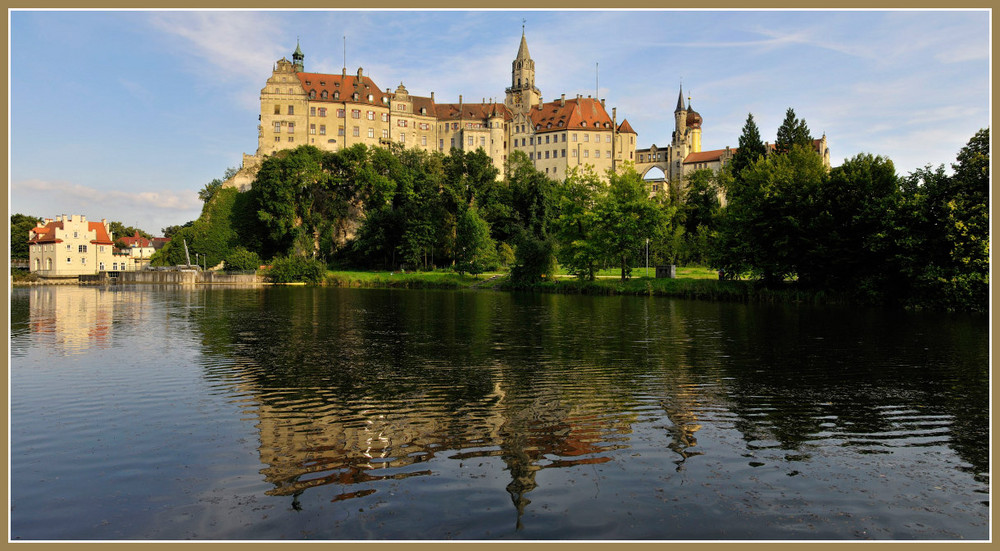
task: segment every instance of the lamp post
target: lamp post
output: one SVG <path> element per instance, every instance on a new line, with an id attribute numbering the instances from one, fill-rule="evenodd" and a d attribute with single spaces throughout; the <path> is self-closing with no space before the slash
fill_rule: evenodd
<path id="1" fill-rule="evenodd" d="M 646 241 L 646 277 L 648 278 L 649 256 L 649 238 L 647 238 Z"/>

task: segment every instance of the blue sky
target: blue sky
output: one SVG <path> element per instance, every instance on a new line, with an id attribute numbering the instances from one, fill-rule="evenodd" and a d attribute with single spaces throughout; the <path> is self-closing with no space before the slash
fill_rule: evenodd
<path id="1" fill-rule="evenodd" d="M 432 11 L 14 11 L 10 13 L 10 211 L 49 217 L 66 213 L 121 221 L 158 235 L 163 227 L 196 219 L 200 212 L 199 189 L 256 150 L 260 92 L 275 60 L 290 56 L 299 39 L 308 71 L 340 73 L 345 58 L 350 73 L 361 67 L 384 89 L 404 84 L 411 94 L 429 96 L 432 91 L 439 102 L 502 100 L 524 22 L 531 57 L 536 61 L 536 83 L 546 100 L 597 93 L 638 131 L 640 146 L 669 144 L 679 83 L 703 118 L 703 150 L 735 146 L 748 113 L 752 113 L 764 139 L 772 142 L 788 107 L 805 119 L 814 136 L 828 135 L 834 165 L 861 152 L 890 157 L 901 175 L 928 164 L 948 166 L 973 134 L 990 123 L 990 19 L 988 11 Z"/>

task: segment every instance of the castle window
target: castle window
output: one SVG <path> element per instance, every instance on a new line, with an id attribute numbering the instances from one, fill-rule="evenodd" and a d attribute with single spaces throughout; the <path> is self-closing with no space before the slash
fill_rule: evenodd
<path id="1" fill-rule="evenodd" d="M 439 150 L 443 151 L 444 149 L 444 141 L 445 140 L 441 139 L 439 141 Z"/>
<path id="2" fill-rule="evenodd" d="M 585 142 L 589 142 L 589 134 L 584 134 L 583 137 L 583 141 Z"/>
<path id="3" fill-rule="evenodd" d="M 595 158 L 600 158 L 600 152 L 599 150 L 595 150 Z"/>
<path id="4" fill-rule="evenodd" d="M 367 119 L 370 120 L 374 120 L 374 115 L 375 115 L 374 111 L 367 111 Z"/>
<path id="5" fill-rule="evenodd" d="M 562 134 L 562 142 L 566 142 L 566 134 Z"/>
<path id="6" fill-rule="evenodd" d="M 352 136 L 357 137 L 361 136 L 360 135 L 360 129 L 358 126 L 354 126 L 352 129 Z"/>
<path id="7" fill-rule="evenodd" d="M 578 139 L 578 137 L 576 133 L 575 132 L 572 136 L 571 140 L 572 142 L 576 142 Z"/>
<path id="8" fill-rule="evenodd" d="M 545 142 L 546 144 L 550 143 L 550 136 L 547 135 L 545 138 Z"/>
<path id="9" fill-rule="evenodd" d="M 400 143 L 406 144 L 405 143 L 405 133 L 401 132 L 400 135 Z"/>
<path id="10" fill-rule="evenodd" d="M 324 125 L 320 125 L 319 132 L 320 135 L 326 135 L 326 126 Z"/>
<path id="11" fill-rule="evenodd" d="M 288 108 L 288 115 L 293 115 L 294 113 L 294 107 L 293 105 L 289 105 Z"/>
<path id="12" fill-rule="evenodd" d="M 280 136 L 275 136 L 274 139 L 275 142 L 280 142 Z"/>
<path id="13" fill-rule="evenodd" d="M 316 116 L 317 110 L 316 112 L 316 107 L 310 107 L 310 116 Z"/>
<path id="14" fill-rule="evenodd" d="M 326 117 L 327 113 L 327 109 L 325 108 L 319 108 L 319 116 L 322 117 Z"/>
<path id="15" fill-rule="evenodd" d="M 382 132 L 382 138 L 388 139 L 389 137 L 389 130 L 387 129 L 383 129 Z"/>
<path id="16" fill-rule="evenodd" d="M 355 110 L 352 110 L 352 118 L 357 119 L 361 118 L 360 117 L 361 111 L 357 109 L 353 109 Z"/>
<path id="17" fill-rule="evenodd" d="M 534 145 L 534 137 L 530 137 L 529 139 L 529 143 L 530 145 Z"/>
<path id="18" fill-rule="evenodd" d="M 290 142 L 294 142 L 294 138 L 293 136 L 289 136 L 287 141 Z"/>
<path id="19" fill-rule="evenodd" d="M 374 138 L 374 128 L 368 128 L 367 132 L 368 138 Z"/>
<path id="20" fill-rule="evenodd" d="M 565 158 L 566 156 L 566 149 L 562 149 L 561 152 L 561 157 Z"/>
<path id="21" fill-rule="evenodd" d="M 281 123 L 279 121 L 275 121 L 274 124 L 274 132 L 280 132 Z"/>
<path id="22" fill-rule="evenodd" d="M 571 157 L 575 157 L 574 158 L 578 156 L 578 154 L 577 150 L 573 149 L 575 150 L 571 150 Z"/>
<path id="23" fill-rule="evenodd" d="M 78 253 L 87 253 L 87 245 L 79 245 L 78 248 Z"/>
<path id="24" fill-rule="evenodd" d="M 274 105 L 274 113 L 275 115 L 279 115 L 280 113 L 280 105 L 276 105 L 278 104 Z"/>
<path id="25" fill-rule="evenodd" d="M 546 150 L 545 153 L 545 159 L 549 159 L 550 154 L 549 151 Z"/>
<path id="26" fill-rule="evenodd" d="M 315 124 L 311 124 L 309 133 L 313 135 L 317 134 L 316 133 L 316 126 Z"/>
<path id="27" fill-rule="evenodd" d="M 589 150 L 583 150 L 583 157 L 585 158 L 589 158 Z"/>
<path id="28" fill-rule="evenodd" d="M 294 122 L 289 122 L 288 124 L 288 128 L 287 132 L 289 133 L 293 133 L 295 125 Z"/>
<path id="29" fill-rule="evenodd" d="M 346 113 L 345 109 L 338 109 L 337 112 L 337 117 L 340 118 L 345 118 Z"/>
<path id="30" fill-rule="evenodd" d="M 480 146 L 485 148 L 486 144 L 486 140 L 485 136 L 484 136 L 480 138 Z"/>
<path id="31" fill-rule="evenodd" d="M 534 152 L 529 152 L 529 160 L 534 160 Z"/>
<path id="32" fill-rule="evenodd" d="M 338 129 L 338 136 L 345 136 L 345 127 L 343 126 L 339 126 Z"/>
<path id="33" fill-rule="evenodd" d="M 389 114 L 387 113 L 382 113 L 382 114 L 381 118 L 383 122 L 388 122 L 389 120 Z"/>
<path id="34" fill-rule="evenodd" d="M 468 142 L 468 146 L 470 146 L 470 147 L 474 145 L 474 138 L 473 136 L 469 136 L 467 142 Z"/>

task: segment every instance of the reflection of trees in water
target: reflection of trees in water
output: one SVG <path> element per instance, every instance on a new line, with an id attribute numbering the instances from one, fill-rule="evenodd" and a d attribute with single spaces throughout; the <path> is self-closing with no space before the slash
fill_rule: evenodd
<path id="1" fill-rule="evenodd" d="M 269 289 L 251 293 L 208 293 L 205 308 L 197 314 L 207 348 L 222 357 L 236 358 L 237 374 L 228 361 L 205 376 L 231 380 L 256 403 L 264 477 L 275 486 L 271 493 L 295 496 L 317 486 L 343 485 L 335 501 L 369 495 L 377 481 L 431 473 L 428 461 L 446 450 L 450 459 L 499 456 L 510 476 L 507 488 L 520 522 L 540 470 L 608 461 L 612 450 L 625 445 L 640 407 L 658 403 L 669 424 L 663 425 L 679 471 L 687 459 L 701 453 L 696 436 L 703 423 L 720 422 L 716 410 L 744 436 L 748 450 L 775 445 L 803 456 L 818 439 L 890 433 L 905 414 L 896 406 L 915 405 L 953 424 L 950 444 L 981 474 L 989 471 L 985 443 L 988 423 L 985 347 L 975 324 L 949 326 L 956 334 L 941 334 L 939 323 L 916 316 L 824 309 L 765 307 L 624 297 L 573 297 L 495 293 L 361 291 L 341 292 L 330 289 Z"/>

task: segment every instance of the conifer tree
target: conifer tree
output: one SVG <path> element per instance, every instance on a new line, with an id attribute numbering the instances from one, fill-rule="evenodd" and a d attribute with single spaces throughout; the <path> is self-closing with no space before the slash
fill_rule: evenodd
<path id="1" fill-rule="evenodd" d="M 732 170 L 734 176 L 766 153 L 766 148 L 761 138 L 759 130 L 753 118 L 752 114 L 748 113 L 748 116 L 738 143 L 738 148 L 731 162 Z"/>
<path id="2" fill-rule="evenodd" d="M 806 147 L 810 147 L 812 143 L 812 137 L 804 119 L 797 119 L 793 108 L 788 108 L 786 112 L 786 116 L 778 130 L 775 145 L 776 152 L 780 154 L 788 153 L 794 145 L 800 145 Z"/>

